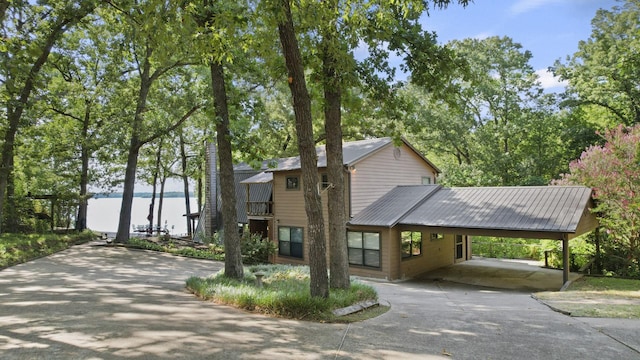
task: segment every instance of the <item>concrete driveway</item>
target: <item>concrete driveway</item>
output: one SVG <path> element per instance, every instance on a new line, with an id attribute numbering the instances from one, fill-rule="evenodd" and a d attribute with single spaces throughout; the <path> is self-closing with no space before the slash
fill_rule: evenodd
<path id="1" fill-rule="evenodd" d="M 494 289 L 430 280 L 423 280 L 398 283 L 367 281 L 377 288 L 382 302 L 391 305 L 389 312 L 376 318 L 353 324 L 321 324 L 265 317 L 198 300 L 184 290 L 185 279 L 192 275 L 205 276 L 223 267 L 219 262 L 188 259 L 160 253 L 94 246 L 87 244 L 47 257 L 0 271 L 0 358 L 5 359 L 296 359 L 513 359 L 640 359 L 640 321 L 573 318 L 554 312 L 531 298 L 527 292 Z"/>
<path id="2" fill-rule="evenodd" d="M 471 260 L 445 267 L 423 274 L 419 278 L 424 279 L 441 280 L 464 284 L 507 289 L 537 292 L 542 291 L 559 291 L 563 285 L 563 274 L 562 270 L 543 268 L 537 261 L 484 258 L 474 256 Z M 576 273 L 570 273 L 569 280 L 574 281 L 583 275 Z"/>

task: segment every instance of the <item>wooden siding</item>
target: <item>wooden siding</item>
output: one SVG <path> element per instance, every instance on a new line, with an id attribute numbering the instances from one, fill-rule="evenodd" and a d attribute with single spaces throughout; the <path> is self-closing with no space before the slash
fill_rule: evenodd
<path id="1" fill-rule="evenodd" d="M 391 144 L 357 163 L 350 174 L 351 188 L 351 216 L 356 214 L 398 185 L 422 185 L 422 178 L 428 176 L 435 182 L 436 172 L 422 158 L 406 145 L 399 147 L 400 157 L 394 155 L 395 147 Z"/>
<path id="2" fill-rule="evenodd" d="M 400 271 L 397 277 L 392 279 L 400 279 L 411 278 L 423 273 L 454 264 L 455 235 L 449 234 L 444 234 L 444 238 L 435 240 L 431 240 L 431 233 L 436 230 L 421 228 L 404 228 L 398 229 L 396 241 L 398 245 L 398 261 L 400 261 Z M 422 233 L 422 244 L 421 255 L 402 260 L 400 254 L 400 237 L 401 231 L 416 231 Z"/>
<path id="3" fill-rule="evenodd" d="M 277 243 L 277 231 L 278 226 L 291 226 L 304 228 L 303 253 L 303 259 L 287 257 L 281 257 L 276 254 L 275 263 L 307 264 L 309 249 L 307 227 L 307 219 L 304 202 L 302 177 L 300 171 L 287 171 L 285 172 L 275 172 L 273 179 L 273 209 L 275 226 L 272 229 L 272 240 Z M 323 215 L 325 226 L 325 231 L 327 254 L 327 265 L 329 260 L 330 246 L 328 239 L 329 230 L 328 217 L 328 194 L 329 190 L 320 189 L 323 208 Z M 286 178 L 290 176 L 299 176 L 299 190 L 286 190 Z M 348 177 L 345 173 L 345 208 L 348 212 Z M 321 181 L 321 176 L 326 173 L 326 169 L 319 169 L 319 181 Z"/>
<path id="4" fill-rule="evenodd" d="M 274 225 L 272 229 L 273 236 L 273 240 L 278 246 L 278 228 L 281 226 L 300 227 L 304 229 L 303 248 L 303 259 L 298 258 L 278 255 L 277 250 L 274 263 L 293 264 L 308 264 L 308 251 L 309 247 L 307 229 L 307 220 L 304 203 L 302 177 L 300 171 L 286 171 L 284 172 L 275 172 L 273 178 L 273 188 L 272 192 L 273 200 Z M 286 177 L 291 176 L 299 176 L 299 188 L 296 190 L 290 190 L 286 189 Z"/>

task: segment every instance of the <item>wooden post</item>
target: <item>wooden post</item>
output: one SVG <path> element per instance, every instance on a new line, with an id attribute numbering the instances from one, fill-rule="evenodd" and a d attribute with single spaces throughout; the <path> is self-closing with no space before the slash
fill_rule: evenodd
<path id="1" fill-rule="evenodd" d="M 563 239 L 562 240 L 563 244 L 562 248 L 563 252 L 563 285 L 564 285 L 569 281 L 570 265 L 569 256 L 570 253 L 568 236 L 567 235 L 563 235 Z"/>

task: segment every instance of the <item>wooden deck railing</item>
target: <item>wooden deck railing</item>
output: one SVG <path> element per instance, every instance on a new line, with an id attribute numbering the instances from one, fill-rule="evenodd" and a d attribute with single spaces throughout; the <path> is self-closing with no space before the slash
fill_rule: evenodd
<path id="1" fill-rule="evenodd" d="M 247 211 L 248 215 L 253 216 L 273 216 L 273 203 L 270 201 L 267 202 L 247 202 Z"/>

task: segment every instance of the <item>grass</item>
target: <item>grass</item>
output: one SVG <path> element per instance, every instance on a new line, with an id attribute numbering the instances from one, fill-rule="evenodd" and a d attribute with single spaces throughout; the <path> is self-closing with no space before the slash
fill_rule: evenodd
<path id="1" fill-rule="evenodd" d="M 201 298 L 232 306 L 249 311 L 260 313 L 272 316 L 324 322 L 347 322 L 358 321 L 384 313 L 389 308 L 378 306 L 359 313 L 341 317 L 334 316 L 332 310 L 349 306 L 362 301 L 378 299 L 376 290 L 369 286 L 353 280 L 349 290 L 331 290 L 328 300 L 311 296 L 309 289 L 309 269 L 305 266 L 273 265 L 258 265 L 245 268 L 245 277 L 240 281 L 225 277 L 222 271 L 209 278 L 192 277 L 187 280 L 187 286 L 190 290 Z M 262 288 L 257 287 L 255 275 L 258 271 L 265 274 L 262 280 L 263 284 Z"/>
<path id="2" fill-rule="evenodd" d="M 61 234 L 56 234 L 52 233 L 46 234 L 0 234 L 0 268 L 4 268 L 48 255 L 68 248 L 73 245 L 90 241 L 95 239 L 96 235 L 90 231 L 86 231 L 81 233 Z"/>
<path id="3" fill-rule="evenodd" d="M 566 291 L 558 292 L 543 292 L 535 294 L 537 298 L 553 307 L 577 317 L 635 318 L 640 319 L 640 280 L 630 279 L 622 279 L 607 277 L 584 277 L 572 283 Z"/>

